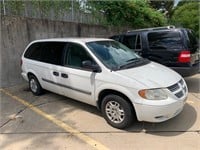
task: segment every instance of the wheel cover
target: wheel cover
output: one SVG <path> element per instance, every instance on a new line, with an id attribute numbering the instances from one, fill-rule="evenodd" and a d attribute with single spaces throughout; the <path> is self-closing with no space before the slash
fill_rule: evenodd
<path id="1" fill-rule="evenodd" d="M 31 79 L 30 82 L 30 87 L 33 92 L 36 93 L 38 88 L 37 83 L 34 79 Z"/>
<path id="2" fill-rule="evenodd" d="M 112 121 L 114 123 L 120 123 L 124 121 L 125 115 L 123 107 L 117 102 L 115 101 L 110 101 L 106 104 L 105 109 L 106 114 L 110 121 Z"/>

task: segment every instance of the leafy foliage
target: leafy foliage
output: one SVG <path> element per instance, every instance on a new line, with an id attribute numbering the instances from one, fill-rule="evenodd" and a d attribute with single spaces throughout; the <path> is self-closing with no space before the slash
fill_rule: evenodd
<path id="1" fill-rule="evenodd" d="M 134 28 L 139 28 L 156 26 L 160 26 L 165 25 L 166 21 L 165 17 L 162 14 L 155 10 L 151 8 L 146 0 L 126 0 L 124 1 L 88 1 L 87 4 L 89 9 L 90 7 L 90 11 L 95 12 L 102 12 L 105 16 L 108 24 L 111 25 L 120 26 L 124 25 L 133 27 Z"/>
<path id="2" fill-rule="evenodd" d="M 50 10 L 53 10 L 56 15 L 57 15 L 61 14 L 67 10 L 69 10 L 71 6 L 71 2 L 69 1 L 56 1 L 50 0 L 52 1 L 48 0 L 50 1 L 44 0 L 46 1 L 37 0 L 39 1 L 31 1 L 28 3 L 33 5 L 33 8 L 38 9 L 41 13 L 43 16 L 47 16 Z"/>
<path id="3" fill-rule="evenodd" d="M 12 13 L 16 14 L 20 14 L 22 10 L 23 10 L 25 6 L 23 1 L 4 1 L 4 3 L 5 3 L 7 7 L 9 7 Z M 1 1 L 1 13 L 3 13 L 3 1 Z"/>
<path id="4" fill-rule="evenodd" d="M 195 32 L 196 36 L 199 36 L 199 10 L 200 2 L 188 2 L 188 0 L 186 4 L 186 2 L 182 4 L 175 9 L 173 14 L 171 20 L 172 23 L 178 26 L 181 26 L 187 28 L 193 29 Z"/>
<path id="5" fill-rule="evenodd" d="M 21 0 L 6 0 L 4 1 L 4 5 L 6 9 L 6 11 L 10 14 L 16 15 L 20 15 L 20 12 L 24 11 L 25 7 L 31 9 L 33 9 L 32 10 L 34 14 L 34 10 L 37 9 L 41 12 L 42 15 L 48 15 L 49 11 L 52 10 L 57 14 L 61 14 L 65 12 L 66 10 L 70 10 L 73 3 L 73 9 L 76 10 L 80 9 L 80 5 L 81 1 L 77 0 L 70 1 L 68 0 L 33 0 L 29 1 Z M 0 1 L 1 7 L 1 14 L 3 11 L 3 1 Z M 10 10 L 12 12 L 9 12 Z M 32 7 L 27 7 L 30 6 Z"/>

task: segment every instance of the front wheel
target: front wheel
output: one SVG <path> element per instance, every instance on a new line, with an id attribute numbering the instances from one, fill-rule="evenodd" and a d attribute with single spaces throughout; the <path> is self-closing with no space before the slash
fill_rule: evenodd
<path id="1" fill-rule="evenodd" d="M 123 98 L 120 96 L 111 94 L 106 96 L 103 99 L 101 107 L 101 110 L 104 117 L 109 124 L 114 127 L 117 128 L 121 129 L 129 127 L 133 121 L 135 117 L 134 116 L 134 112 L 132 107 L 130 103 L 128 102 Z"/>
<path id="2" fill-rule="evenodd" d="M 29 81 L 29 85 L 30 89 L 33 94 L 39 96 L 37 95 L 41 95 L 43 91 L 42 87 L 41 87 L 39 82 L 35 76 L 31 75 L 30 74 Z"/>

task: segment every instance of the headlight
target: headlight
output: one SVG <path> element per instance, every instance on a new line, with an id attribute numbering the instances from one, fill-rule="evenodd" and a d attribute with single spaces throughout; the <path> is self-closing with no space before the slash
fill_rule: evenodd
<path id="1" fill-rule="evenodd" d="M 142 89 L 144 90 L 140 90 L 138 93 L 142 98 L 152 100 L 163 100 L 168 98 L 168 96 L 164 90 L 162 89 Z"/>

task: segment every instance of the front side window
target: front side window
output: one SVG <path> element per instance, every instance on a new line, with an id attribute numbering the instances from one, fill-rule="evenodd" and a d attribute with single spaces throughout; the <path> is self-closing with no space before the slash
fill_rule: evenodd
<path id="1" fill-rule="evenodd" d="M 138 34 L 134 35 L 128 35 L 124 37 L 123 44 L 124 44 L 131 49 L 136 50 L 141 50 L 142 46 L 141 48 L 141 36 Z"/>
<path id="2" fill-rule="evenodd" d="M 110 38 L 116 41 L 120 41 L 120 35 L 115 35 L 117 36 L 113 36 Z"/>
<path id="3" fill-rule="evenodd" d="M 73 68 L 85 69 L 84 68 L 82 64 L 83 61 L 91 61 L 92 64 L 96 64 L 95 62 L 86 50 L 80 45 L 74 43 L 70 43 L 69 45 L 66 53 L 64 65 L 69 66 Z"/>
<path id="4" fill-rule="evenodd" d="M 139 56 L 132 50 L 120 43 L 116 41 L 96 41 L 94 42 L 89 42 L 85 44 L 89 47 L 89 48 L 99 59 L 104 65 L 110 69 L 115 70 L 120 69 L 120 67 L 125 65 L 128 64 L 132 64 L 133 67 L 134 62 L 143 59 Z"/>
<path id="5" fill-rule="evenodd" d="M 177 31 L 165 31 L 163 32 L 152 32 L 148 34 L 149 49 L 150 48 L 152 50 L 158 50 L 175 49 L 181 49 L 182 47 L 181 37 L 179 32 Z"/>
<path id="6" fill-rule="evenodd" d="M 134 35 L 130 35 L 132 36 L 125 36 L 124 39 L 123 44 L 124 44 L 131 49 L 135 49 L 136 37 L 138 36 Z"/>

